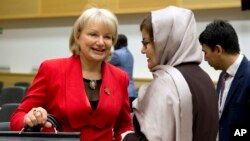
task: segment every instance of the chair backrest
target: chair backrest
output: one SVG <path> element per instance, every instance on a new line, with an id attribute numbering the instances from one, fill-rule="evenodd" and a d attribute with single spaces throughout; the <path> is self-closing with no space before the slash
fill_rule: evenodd
<path id="1" fill-rule="evenodd" d="M 26 91 L 27 90 L 23 87 L 19 87 L 16 86 L 12 87 L 4 87 L 2 90 L 2 92 L 0 100 L 0 106 L 1 108 L 3 104 L 8 103 L 21 103 L 22 100 L 25 95 Z"/>
<path id="2" fill-rule="evenodd" d="M 20 86 L 28 88 L 30 85 L 30 83 L 28 82 L 18 81 L 20 82 L 16 82 L 15 81 L 14 86 Z"/>
<path id="3" fill-rule="evenodd" d="M 0 122 L 0 131 L 11 131 L 10 126 L 10 122 Z"/>
<path id="4" fill-rule="evenodd" d="M 2 90 L 4 86 L 4 82 L 2 81 L 0 81 L 0 99 L 1 97 Z"/>
<path id="5" fill-rule="evenodd" d="M 0 81 L 0 88 L 1 90 L 4 86 L 4 82 L 2 81 Z"/>
<path id="6" fill-rule="evenodd" d="M 30 86 L 30 83 L 29 82 L 19 81 L 17 82 L 16 83 L 15 81 L 14 86 L 23 87 L 24 87 L 26 91 L 25 90 L 25 94 L 28 90 Z"/>
<path id="7" fill-rule="evenodd" d="M 12 114 L 20 104 L 21 103 L 5 103 L 7 104 L 3 104 L 1 109 L 0 112 L 0 122 L 10 122 L 10 119 Z"/>
<path id="8" fill-rule="evenodd" d="M 10 72 L 10 67 L 8 66 L 0 66 L 0 72 Z"/>

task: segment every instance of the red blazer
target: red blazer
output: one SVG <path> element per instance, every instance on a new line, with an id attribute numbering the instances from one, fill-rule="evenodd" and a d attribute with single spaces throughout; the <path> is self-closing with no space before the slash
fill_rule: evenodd
<path id="1" fill-rule="evenodd" d="M 127 88 L 129 82 L 127 73 L 107 63 L 103 63 L 102 68 L 102 82 L 100 90 L 100 96 L 97 109 L 93 112 L 85 91 L 80 60 L 80 58 L 75 56 L 71 57 L 44 61 L 41 65 L 38 72 L 33 81 L 31 86 L 28 91 L 27 95 L 23 100 L 21 104 L 14 113 L 11 118 L 11 123 L 10 125 L 12 130 L 20 130 L 24 126 L 23 123 L 24 115 L 34 107 L 42 107 L 46 109 L 48 113 L 54 115 L 61 125 L 64 132 L 81 132 L 81 141 L 112 141 L 112 129 L 114 130 L 116 139 L 117 141 L 121 141 L 121 133 L 132 130 L 132 126 L 131 122 Z"/>

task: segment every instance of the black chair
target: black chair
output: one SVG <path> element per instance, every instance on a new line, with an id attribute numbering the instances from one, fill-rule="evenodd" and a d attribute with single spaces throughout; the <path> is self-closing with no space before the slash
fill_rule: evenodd
<path id="1" fill-rule="evenodd" d="M 0 106 L 1 108 L 3 104 L 8 103 L 21 103 L 22 100 L 25 95 L 26 91 L 27 90 L 23 87 L 19 87 L 16 86 L 12 87 L 4 87 L 2 90 L 2 92 L 0 102 Z"/>
<path id="2" fill-rule="evenodd" d="M 0 81 L 0 88 L 1 90 L 4 86 L 4 82 L 2 81 Z"/>
<path id="3" fill-rule="evenodd" d="M 15 81 L 14 86 L 18 86 L 23 87 L 26 89 L 26 93 L 29 87 L 30 87 L 30 83 L 29 82 L 19 81 L 17 82 L 16 83 Z"/>
<path id="4" fill-rule="evenodd" d="M 10 126 L 10 122 L 0 122 L 0 131 L 11 131 Z"/>
<path id="5" fill-rule="evenodd" d="M 17 82 L 16 83 L 15 81 L 14 86 L 18 86 L 25 87 L 27 91 L 28 87 L 29 89 L 30 83 L 29 82 L 19 81 Z"/>
<path id="6" fill-rule="evenodd" d="M 15 81 L 14 86 L 18 86 L 29 87 L 31 85 L 29 84 L 31 83 L 27 82 L 19 81 L 21 82 L 16 82 Z"/>
<path id="7" fill-rule="evenodd" d="M 6 103 L 8 104 L 3 104 L 1 109 L 0 112 L 0 131 L 10 131 L 10 119 L 12 115 L 15 110 L 20 104 L 18 103 Z"/>
<path id="8" fill-rule="evenodd" d="M 7 104 L 3 104 L 1 109 L 0 112 L 0 122 L 9 122 L 12 114 L 20 104 L 21 103 L 5 103 Z"/>
<path id="9" fill-rule="evenodd" d="M 2 81 L 0 81 L 0 99 L 1 97 L 1 93 L 4 86 L 4 82 Z"/>

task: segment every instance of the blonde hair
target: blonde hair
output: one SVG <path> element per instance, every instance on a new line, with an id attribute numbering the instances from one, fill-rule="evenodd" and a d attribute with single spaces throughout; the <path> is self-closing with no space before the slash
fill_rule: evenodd
<path id="1" fill-rule="evenodd" d="M 118 32 L 117 30 L 118 26 L 118 21 L 116 16 L 110 11 L 106 9 L 104 9 L 92 7 L 84 11 L 79 18 L 75 21 L 70 37 L 69 43 L 71 52 L 75 55 L 79 55 L 79 46 L 76 41 L 77 41 L 81 32 L 85 27 L 88 23 L 93 21 L 98 22 L 103 24 L 111 31 L 112 37 L 113 45 L 115 44 L 117 40 L 117 36 Z"/>

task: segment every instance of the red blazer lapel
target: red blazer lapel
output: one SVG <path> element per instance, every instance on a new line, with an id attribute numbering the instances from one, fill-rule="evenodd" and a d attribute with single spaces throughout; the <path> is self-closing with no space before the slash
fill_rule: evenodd
<path id="1" fill-rule="evenodd" d="M 118 73 L 122 73 L 116 69 L 118 68 L 116 68 L 107 63 L 103 63 L 102 70 L 102 83 L 100 91 L 100 95 L 98 107 L 94 113 L 92 119 L 91 123 L 95 126 L 99 128 L 110 126 L 116 121 L 122 106 L 123 102 L 125 100 L 123 96 L 124 93 L 127 93 L 127 88 L 125 87 L 124 86 L 125 90 L 121 89 L 121 86 L 128 85 L 128 81 L 126 82 L 120 81 L 123 80 L 127 80 L 120 77 L 122 77 L 123 76 Z"/>
<path id="2" fill-rule="evenodd" d="M 100 129 L 107 126 L 112 126 L 116 120 L 118 116 L 124 100 L 123 93 L 127 93 L 127 87 L 123 91 L 120 86 L 124 86 L 124 83 L 128 84 L 128 82 L 120 82 L 120 80 L 125 80 L 119 77 L 123 75 L 115 75 L 113 74 L 122 72 L 115 70 L 117 69 L 107 63 L 103 63 L 102 70 L 102 82 L 100 90 L 100 94 L 99 101 L 97 109 L 94 112 L 91 107 L 85 91 L 82 75 L 81 63 L 79 57 L 71 57 L 65 65 L 67 65 L 65 84 L 66 84 L 66 100 L 68 105 L 66 105 L 68 119 L 73 129 L 78 129 L 82 127 L 82 126 L 90 124 Z"/>
<path id="3" fill-rule="evenodd" d="M 69 61 L 64 65 L 67 65 L 65 84 L 66 84 L 66 103 L 68 104 L 66 108 L 68 111 L 68 115 L 69 121 L 71 124 L 73 128 L 79 128 L 87 122 L 85 121 L 89 121 L 91 117 L 89 116 L 92 114 L 92 110 L 90 104 L 86 95 L 85 94 L 84 84 L 83 81 L 81 65 L 79 57 L 74 56 L 69 59 Z"/>
<path id="4" fill-rule="evenodd" d="M 109 121 L 113 122 L 115 117 L 114 118 L 114 114 L 110 114 L 108 113 L 113 113 L 118 110 L 112 109 L 114 108 L 113 104 L 115 99 L 116 99 L 114 93 L 112 80 L 113 80 L 111 72 L 110 74 L 110 69 L 107 63 L 103 63 L 102 68 L 102 82 L 100 90 L 100 94 L 98 106 L 96 110 L 93 114 L 92 120 L 91 123 L 95 126 L 99 128 L 101 128 L 105 126 L 107 124 L 111 125 Z"/>

